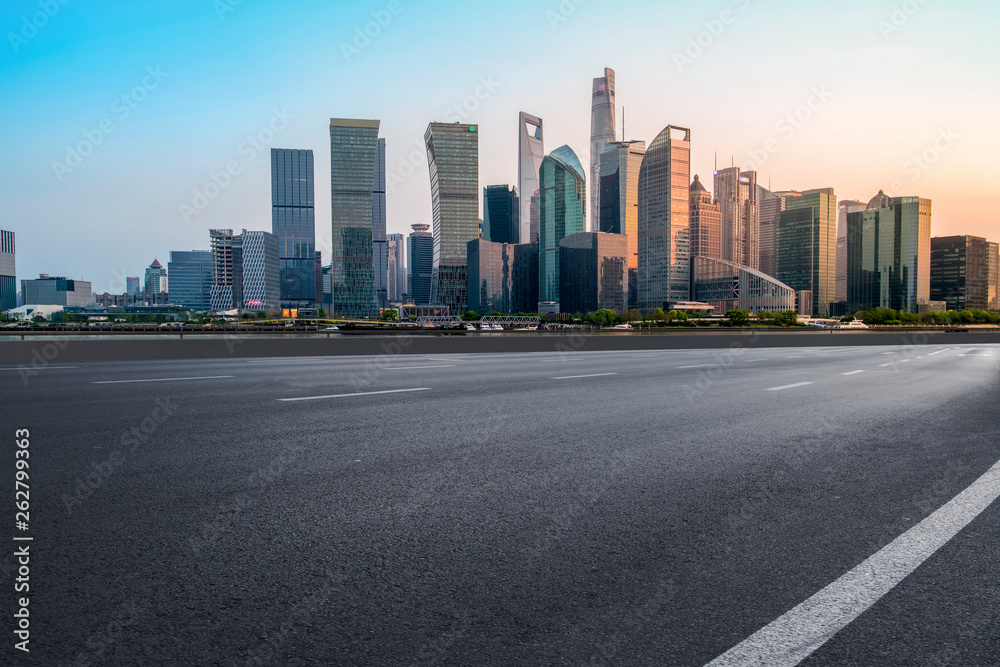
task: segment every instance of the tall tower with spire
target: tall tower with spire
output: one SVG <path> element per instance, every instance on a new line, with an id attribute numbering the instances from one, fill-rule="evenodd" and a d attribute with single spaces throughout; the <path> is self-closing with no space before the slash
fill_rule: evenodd
<path id="1" fill-rule="evenodd" d="M 590 169 L 589 223 L 588 227 L 589 231 L 599 231 L 600 201 L 600 180 L 601 158 L 605 145 L 616 140 L 615 111 L 615 71 L 610 68 L 605 68 L 603 77 L 593 78 Z"/>

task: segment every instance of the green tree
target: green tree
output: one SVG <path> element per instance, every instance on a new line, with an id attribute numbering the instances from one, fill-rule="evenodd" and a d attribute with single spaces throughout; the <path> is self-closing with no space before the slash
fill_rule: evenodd
<path id="1" fill-rule="evenodd" d="M 763 323 L 769 321 L 774 320 L 776 316 L 775 313 L 768 311 L 761 311 L 756 314 L 757 320 Z"/>
<path id="2" fill-rule="evenodd" d="M 593 321 L 601 326 L 613 326 L 618 323 L 619 319 L 618 314 L 614 310 L 606 308 L 602 308 L 592 315 L 594 316 Z"/>
<path id="3" fill-rule="evenodd" d="M 631 322 L 642 321 L 642 316 L 641 312 L 637 309 L 633 308 L 628 311 L 626 318 Z"/>
<path id="4" fill-rule="evenodd" d="M 725 317 L 727 318 L 732 326 L 742 327 L 748 323 L 750 318 L 750 313 L 746 310 L 730 310 L 725 313 Z"/>
<path id="5" fill-rule="evenodd" d="M 399 315 L 398 311 L 394 309 L 388 309 L 383 312 L 382 317 L 382 321 L 396 321 Z"/>
<path id="6" fill-rule="evenodd" d="M 326 313 L 324 309 L 320 308 L 318 311 L 318 317 L 321 318 L 325 319 L 326 317 Z"/>
<path id="7" fill-rule="evenodd" d="M 663 321 L 666 319 L 666 315 L 661 307 L 651 310 L 646 313 L 646 321 Z"/>
<path id="8" fill-rule="evenodd" d="M 798 322 L 798 315 L 796 311 L 792 310 L 788 310 L 778 314 L 775 320 L 775 323 L 780 326 L 795 326 Z"/>

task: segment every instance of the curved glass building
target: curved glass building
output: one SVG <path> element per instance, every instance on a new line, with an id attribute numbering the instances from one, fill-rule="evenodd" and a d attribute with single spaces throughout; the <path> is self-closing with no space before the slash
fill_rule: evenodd
<path id="1" fill-rule="evenodd" d="M 586 231 L 586 181 L 583 167 L 574 151 L 568 146 L 564 145 L 545 157 L 540 167 L 539 190 L 539 302 L 559 302 L 560 274 L 559 270 L 560 242 L 565 237 Z"/>
<path id="2" fill-rule="evenodd" d="M 692 258 L 691 282 L 692 301 L 713 304 L 716 313 L 724 313 L 730 310 L 747 310 L 753 313 L 764 311 L 781 312 L 795 309 L 795 290 L 758 270 L 729 261 L 698 256 Z"/>

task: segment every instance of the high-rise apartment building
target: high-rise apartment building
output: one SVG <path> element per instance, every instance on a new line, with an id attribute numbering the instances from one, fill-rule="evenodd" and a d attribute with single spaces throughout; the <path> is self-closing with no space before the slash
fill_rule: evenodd
<path id="1" fill-rule="evenodd" d="M 272 233 L 277 236 L 279 245 L 280 291 L 281 307 L 290 309 L 313 308 L 321 299 L 316 289 L 318 273 L 315 258 L 315 200 L 314 155 L 312 150 L 298 149 L 271 149 Z"/>
<path id="2" fill-rule="evenodd" d="M 212 262 L 212 286 L 210 294 L 210 308 L 214 311 L 226 311 L 241 307 L 243 302 L 242 291 L 242 236 L 234 234 L 232 229 L 215 229 L 210 231 Z"/>
<path id="3" fill-rule="evenodd" d="M 646 148 L 645 141 L 609 142 L 602 152 L 599 186 L 599 198 L 600 206 L 598 231 L 605 233 L 626 235 L 628 242 L 628 266 L 630 270 L 636 270 L 638 265 L 638 189 L 639 175 Z"/>
<path id="4" fill-rule="evenodd" d="M 144 283 L 145 289 L 145 293 L 151 298 L 157 294 L 168 291 L 167 278 L 167 270 L 155 259 L 145 271 Z"/>
<path id="5" fill-rule="evenodd" d="M 776 259 L 776 279 L 798 291 L 811 291 L 813 301 L 812 312 L 813 316 L 828 317 L 830 310 L 830 304 L 835 298 L 837 200 L 832 187 L 801 192 L 778 193 L 785 197 L 785 211 L 780 213 L 775 233 Z"/>
<path id="6" fill-rule="evenodd" d="M 424 135 L 429 168 L 432 202 L 434 249 L 434 274 L 432 296 L 433 304 L 448 306 L 453 314 L 464 312 L 467 305 L 467 242 L 479 238 L 478 126 L 459 123 L 431 123 Z"/>
<path id="7" fill-rule="evenodd" d="M 240 307 L 250 310 L 272 312 L 281 311 L 279 241 L 278 236 L 267 232 L 242 230 L 242 293 L 243 301 Z"/>
<path id="8" fill-rule="evenodd" d="M 168 273 L 170 277 L 170 303 L 182 306 L 196 312 L 204 312 L 211 309 L 211 290 L 213 282 L 212 261 L 212 252 L 207 250 L 195 250 L 193 251 L 171 251 L 168 263 Z"/>
<path id="9" fill-rule="evenodd" d="M 376 295 L 380 308 L 387 307 L 388 256 L 387 252 L 386 205 L 386 170 L 385 153 L 386 147 L 384 138 L 379 138 L 376 159 L 375 175 L 373 183 L 373 208 L 372 249 L 376 288 Z"/>
<path id="10" fill-rule="evenodd" d="M 430 305 L 432 301 L 432 289 L 434 262 L 434 238 L 429 225 L 423 224 L 414 224 L 407 241 L 407 290 L 410 301 L 416 305 Z"/>
<path id="11" fill-rule="evenodd" d="M 376 120 L 350 119 L 330 119 L 331 155 L 332 265 L 331 272 L 333 311 L 336 315 L 351 318 L 376 318 L 379 314 L 373 246 L 373 233 L 378 204 L 374 186 L 378 179 L 380 144 L 378 135 L 380 122 Z"/>
<path id="12" fill-rule="evenodd" d="M 855 200 L 841 200 L 838 205 L 837 244 L 837 258 L 835 302 L 844 302 L 848 301 L 847 292 L 848 275 L 847 244 L 847 222 L 849 214 L 864 211 L 868 207 L 865 203 Z"/>
<path id="13" fill-rule="evenodd" d="M 930 274 L 930 301 L 946 301 L 948 309 L 958 311 L 975 309 L 986 310 L 990 304 L 990 242 L 981 237 L 962 235 L 961 236 L 937 237 L 931 239 Z"/>
<path id="14" fill-rule="evenodd" d="M 712 195 L 701 182 L 699 176 L 695 175 L 690 187 L 690 255 L 718 259 L 722 259 L 722 245 L 721 230 L 722 218 L 720 205 L 713 201 Z"/>
<path id="15" fill-rule="evenodd" d="M 17 307 L 16 255 L 15 250 L 15 234 L 11 231 L 0 230 L 0 312 L 12 309 Z"/>
<path id="16" fill-rule="evenodd" d="M 590 172 L 590 193 L 589 202 L 590 210 L 589 225 L 585 231 L 599 231 L 601 158 L 605 145 L 616 140 L 615 81 L 615 71 L 605 67 L 604 76 L 593 79 L 592 94 Z"/>
<path id="17" fill-rule="evenodd" d="M 672 302 L 688 301 L 690 297 L 690 247 L 689 243 L 691 130 L 668 125 L 650 145 L 642 162 L 638 187 L 638 307 L 644 311 L 667 306 Z"/>
<path id="18" fill-rule="evenodd" d="M 564 237 L 560 243 L 560 304 L 563 312 L 584 314 L 605 308 L 620 312 L 627 311 L 628 281 L 628 257 L 629 245 L 627 237 L 622 234 L 591 232 L 583 232 Z"/>
<path id="19" fill-rule="evenodd" d="M 759 236 L 760 232 L 757 177 L 756 171 L 742 172 L 738 166 L 716 171 L 715 175 L 714 190 L 715 199 L 720 208 L 721 218 L 721 231 L 722 259 L 755 269 L 759 268 L 760 258 Z"/>
<path id="20" fill-rule="evenodd" d="M 776 229 L 779 216 L 785 209 L 785 197 L 758 185 L 759 237 L 760 271 L 769 276 L 775 276 L 777 271 L 776 264 Z"/>
<path id="21" fill-rule="evenodd" d="M 914 197 L 902 197 L 890 198 L 881 191 L 869 203 L 865 211 L 848 213 L 847 220 L 848 288 L 847 312 L 851 313 L 876 307 L 891 308 L 895 310 L 915 313 L 932 298 L 931 263 L 931 200 Z"/>
<path id="22" fill-rule="evenodd" d="M 504 184 L 487 186 L 483 190 L 483 238 L 489 241 L 508 244 L 517 244 L 520 237 L 519 219 L 520 209 L 518 193 L 517 189 Z"/>
<path id="23" fill-rule="evenodd" d="M 532 200 L 538 191 L 538 180 L 541 163 L 544 158 L 544 139 L 542 119 L 521 111 L 519 115 L 518 178 L 519 208 L 519 231 L 516 243 L 537 243 L 538 230 L 537 207 L 532 208 Z"/>
<path id="24" fill-rule="evenodd" d="M 586 231 L 586 180 L 583 167 L 576 154 L 569 146 L 564 145 L 555 150 L 543 160 L 540 172 L 539 205 L 539 303 L 558 303 L 560 283 L 560 241 L 567 236 Z"/>

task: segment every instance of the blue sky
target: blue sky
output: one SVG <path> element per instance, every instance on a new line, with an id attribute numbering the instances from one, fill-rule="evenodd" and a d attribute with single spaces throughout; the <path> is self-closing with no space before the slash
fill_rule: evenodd
<path id="1" fill-rule="evenodd" d="M 387 141 L 389 231 L 401 233 L 431 217 L 427 167 L 420 146 L 427 122 L 457 117 L 480 124 L 480 184 L 516 183 L 516 117 L 522 109 L 545 120 L 547 151 L 567 143 L 588 163 L 590 82 L 606 65 L 616 69 L 619 111 L 626 108 L 628 138 L 650 141 L 668 123 L 692 128 L 694 169 L 710 185 L 714 158 L 755 168 L 776 189 L 835 188 L 839 198 L 870 199 L 880 188 L 934 199 L 933 234 L 973 233 L 1000 241 L 1000 194 L 994 157 L 1000 153 L 1000 9 L 995 2 L 926 0 L 815 2 L 733 0 L 699 3 L 575 0 L 484 2 L 271 2 L 263 0 L 191 0 L 133 3 L 72 0 L 12 1 L 1 9 L 0 84 L 6 104 L 0 107 L 5 158 L 0 165 L 4 210 L 0 227 L 17 232 L 19 278 L 44 272 L 93 281 L 96 291 L 125 289 L 121 275 L 139 275 L 155 257 L 166 263 L 170 251 L 208 247 L 208 228 L 270 229 L 269 147 L 312 148 L 316 153 L 318 243 L 327 251 L 330 237 L 328 118 L 379 118 Z M 231 162 L 238 169 L 195 216 L 182 214 Z M 97 144 L 76 164 L 66 149 Z M 366 25 L 375 37 L 354 42 Z"/>

